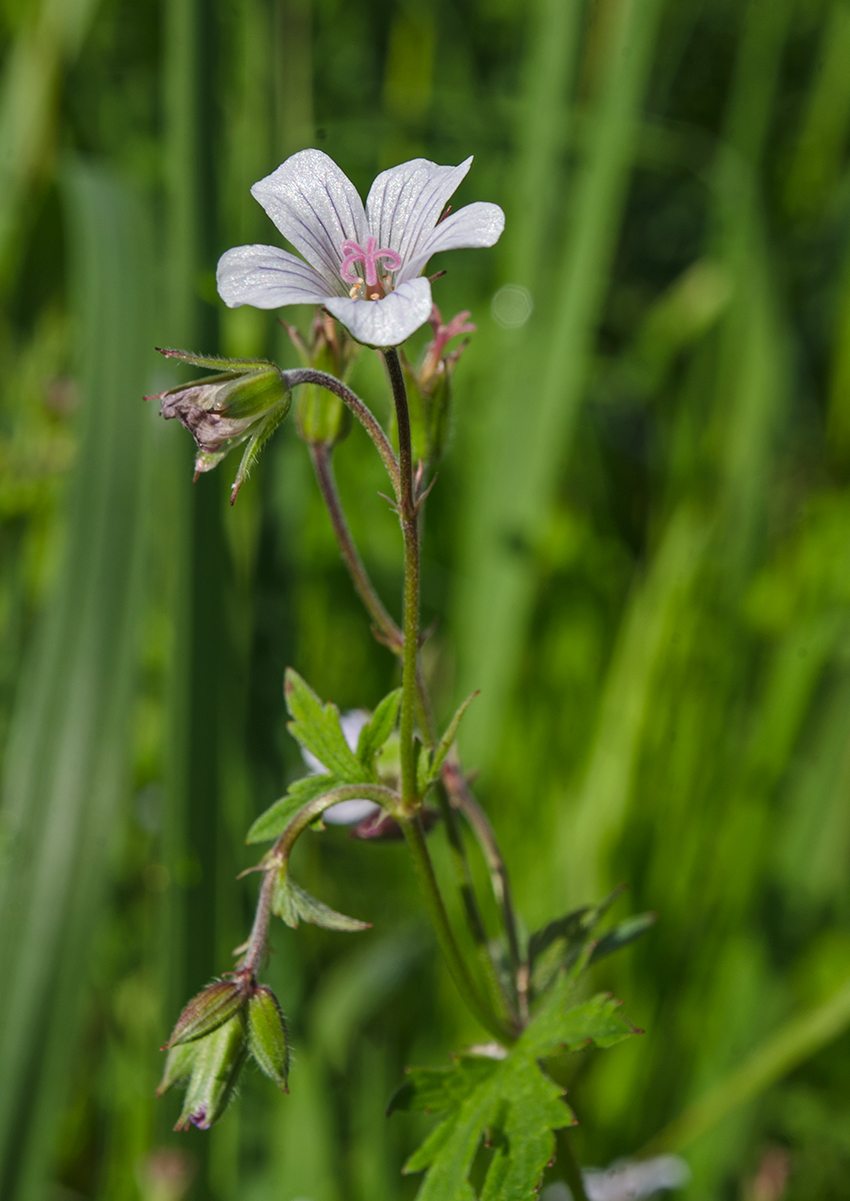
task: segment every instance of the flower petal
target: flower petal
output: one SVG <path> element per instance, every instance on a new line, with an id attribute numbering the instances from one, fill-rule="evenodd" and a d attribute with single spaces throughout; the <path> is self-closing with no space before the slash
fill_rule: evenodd
<path id="1" fill-rule="evenodd" d="M 421 242 L 431 233 L 447 203 L 469 170 L 473 160 L 471 156 L 458 166 L 441 166 L 424 159 L 415 159 L 383 172 L 375 179 L 367 199 L 367 213 L 371 233 L 377 238 L 380 247 L 393 249 L 401 255 L 403 262 L 400 279 L 412 278 L 404 270 L 404 261 L 419 255 Z"/>
<path id="2" fill-rule="evenodd" d="M 322 821 L 331 825 L 353 825 L 376 813 L 381 808 L 376 803 L 363 799 L 353 799 L 355 800 L 344 801 L 331 806 L 322 813 Z"/>
<path id="3" fill-rule="evenodd" d="M 332 297 L 324 301 L 325 306 L 348 330 L 357 341 L 373 347 L 388 347 L 398 345 L 429 319 L 432 304 L 430 282 L 423 277 L 402 284 L 383 299 L 376 301 Z"/>
<path id="4" fill-rule="evenodd" d="M 345 294 L 347 290 L 339 274 L 342 258 L 341 243 L 350 239 L 365 244 L 368 228 L 361 199 L 353 185 L 333 160 L 319 150 L 310 149 L 299 152 L 289 158 L 271 174 L 254 185 L 251 192 L 287 240 L 321 273 L 333 294 Z"/>
<path id="5" fill-rule="evenodd" d="M 442 221 L 420 242 L 415 255 L 404 262 L 396 277 L 400 281 L 410 280 L 421 272 L 432 255 L 440 251 L 462 248 L 476 248 L 493 246 L 504 230 L 505 220 L 504 213 L 498 205 L 482 202 L 475 202 L 459 210 Z"/>
<path id="6" fill-rule="evenodd" d="M 322 276 L 307 263 L 286 251 L 276 247 L 261 245 L 246 245 L 229 250 L 220 257 L 217 269 L 217 288 L 222 299 L 231 308 L 246 304 L 263 309 L 272 309 L 290 304 L 307 303 L 311 304 L 322 303 L 328 294 L 328 287 Z"/>

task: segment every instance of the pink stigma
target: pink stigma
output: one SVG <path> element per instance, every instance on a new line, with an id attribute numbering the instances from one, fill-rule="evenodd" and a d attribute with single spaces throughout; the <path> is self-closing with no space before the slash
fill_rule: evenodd
<path id="1" fill-rule="evenodd" d="M 366 286 L 373 287 L 379 283 L 377 267 L 378 261 L 384 259 L 390 272 L 397 270 L 401 264 L 401 259 L 397 252 L 390 249 L 378 249 L 376 237 L 369 236 L 364 250 L 356 241 L 346 240 L 341 246 L 344 256 L 340 269 L 340 274 L 344 281 L 355 284 L 361 279 L 353 269 L 354 263 L 363 262 Z"/>

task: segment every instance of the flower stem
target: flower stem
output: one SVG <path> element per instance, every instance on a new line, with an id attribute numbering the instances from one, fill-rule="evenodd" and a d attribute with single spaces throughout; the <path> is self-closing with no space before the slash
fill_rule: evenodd
<path id="1" fill-rule="evenodd" d="M 418 815 L 399 818 L 438 941 L 449 971 L 462 998 L 470 1011 L 483 1026 L 502 1043 L 512 1043 L 516 1038 L 496 1017 L 480 995 L 468 972 L 466 964 L 456 942 L 442 899 Z"/>
<path id="2" fill-rule="evenodd" d="M 384 606 L 371 581 L 353 540 L 339 496 L 334 476 L 331 458 L 332 449 L 323 443 L 310 443 L 309 449 L 319 487 L 326 505 L 341 554 L 356 591 L 384 642 L 397 653 L 401 653 L 403 642 L 401 631 Z"/>
<path id="3" fill-rule="evenodd" d="M 417 669 L 419 626 L 419 533 L 413 486 L 412 446 L 408 402 L 401 363 L 396 348 L 384 351 L 394 400 L 398 427 L 400 487 L 398 496 L 400 517 L 404 540 L 405 565 L 403 620 L 403 650 L 402 693 L 400 722 L 402 805 L 409 812 L 414 812 L 419 804 L 416 770 L 414 730 L 417 689 Z"/>
<path id="4" fill-rule="evenodd" d="M 385 643 L 398 654 L 402 654 L 403 636 L 399 628 L 387 612 L 364 566 L 350 531 L 333 475 L 331 448 L 322 443 L 312 443 L 309 448 L 320 490 L 326 505 L 341 554 L 355 589 Z M 476 944 L 491 994 L 500 1015 L 513 1021 L 512 1004 L 497 974 L 487 942 L 486 930 L 476 894 L 472 874 L 458 821 L 457 812 L 449 799 L 442 781 L 437 789 L 438 802 L 444 821 L 462 904 L 472 938 Z M 419 663 L 417 670 L 417 696 L 420 720 L 428 742 L 433 745 L 437 740 L 437 731 L 424 674 Z"/>
<path id="5" fill-rule="evenodd" d="M 502 1041 L 513 1037 L 481 997 L 470 975 L 451 928 L 416 811 L 421 803 L 416 775 L 416 756 L 414 728 L 418 690 L 419 588 L 420 555 L 418 510 L 414 493 L 412 444 L 408 403 L 402 368 L 397 349 L 384 351 L 395 407 L 398 433 L 400 482 L 399 511 L 404 540 L 405 567 L 403 634 L 402 695 L 400 718 L 400 745 L 402 806 L 405 816 L 401 822 L 439 944 L 457 988 L 470 1010 L 487 1029 Z M 422 686 L 422 709 L 427 710 L 427 694 Z"/>
<path id="6" fill-rule="evenodd" d="M 398 460 L 389 441 L 380 424 L 368 408 L 350 388 L 331 374 L 311 368 L 296 368 L 284 372 L 289 387 L 293 388 L 303 384 L 313 384 L 324 388 L 339 397 L 360 422 L 373 442 L 380 455 L 390 477 L 397 500 L 401 500 L 401 483 Z"/>
<path id="7" fill-rule="evenodd" d="M 569 1131 L 566 1127 L 556 1132 L 557 1160 L 565 1181 L 568 1185 L 574 1201 L 588 1201 L 587 1195 L 581 1170 L 574 1154 Z"/>

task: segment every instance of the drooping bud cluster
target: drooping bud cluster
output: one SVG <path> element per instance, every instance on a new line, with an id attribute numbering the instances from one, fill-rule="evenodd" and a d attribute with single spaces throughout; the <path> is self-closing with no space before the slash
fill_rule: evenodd
<path id="1" fill-rule="evenodd" d="M 186 1085 L 183 1107 L 175 1129 L 186 1130 L 191 1124 L 206 1130 L 222 1115 L 233 1093 L 244 1062 L 250 1053 L 261 1069 L 283 1092 L 288 1092 L 289 1044 L 286 1023 L 275 996 L 267 986 L 257 984 L 250 974 L 237 973 L 231 978 L 214 981 L 188 1003 L 182 1012 L 167 1044 L 168 1056 L 157 1095 L 161 1096 L 175 1085 Z"/>
<path id="2" fill-rule="evenodd" d="M 445 448 L 448 431 L 452 375 L 459 359 L 468 344 L 468 338 L 452 351 L 448 351 L 448 343 L 458 336 L 475 332 L 477 327 L 468 321 L 470 313 L 464 310 L 444 324 L 439 309 L 433 304 L 429 322 L 433 331 L 433 339 L 427 344 L 419 365 L 415 369 L 403 358 L 404 373 L 410 400 L 414 443 L 417 456 L 432 467 L 439 461 Z"/>
<path id="3" fill-rule="evenodd" d="M 305 367 L 326 372 L 345 382 L 360 348 L 342 327 L 323 308 L 317 308 L 307 341 L 288 323 L 283 323 Z M 351 415 L 341 400 L 335 395 L 317 385 L 304 385 L 298 392 L 295 409 L 295 423 L 300 437 L 308 444 L 323 444 L 329 449 L 344 439 L 350 428 Z"/>
<path id="4" fill-rule="evenodd" d="M 262 446 L 287 415 L 292 400 L 285 373 L 274 364 L 259 360 L 234 360 L 201 356 L 179 350 L 160 350 L 163 355 L 195 366 L 217 371 L 215 375 L 147 397 L 161 401 L 160 414 L 166 419 L 176 418 L 192 433 L 198 448 L 195 461 L 195 477 L 214 468 L 234 447 L 248 442 L 231 493 L 232 504 L 253 465 Z"/>

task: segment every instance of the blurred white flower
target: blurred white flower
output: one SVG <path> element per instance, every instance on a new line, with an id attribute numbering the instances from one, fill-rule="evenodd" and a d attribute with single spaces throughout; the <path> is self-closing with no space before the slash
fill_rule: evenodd
<path id="1" fill-rule="evenodd" d="M 584 1185 L 589 1201 L 637 1201 L 655 1196 L 659 1192 L 683 1187 L 690 1180 L 690 1172 L 685 1160 L 673 1155 L 664 1155 L 643 1161 L 620 1161 L 605 1169 L 584 1169 L 583 1174 Z M 541 1195 L 541 1201 L 571 1201 L 570 1191 L 565 1184 L 558 1182 L 545 1187 Z"/>
<path id="2" fill-rule="evenodd" d="M 432 255 L 444 250 L 493 246 L 504 228 L 504 212 L 495 204 L 475 202 L 448 216 L 445 206 L 471 167 L 472 156 L 456 167 L 439 165 L 417 158 L 381 173 L 371 187 L 365 209 L 355 187 L 337 165 L 320 150 L 308 149 L 295 154 L 250 190 L 283 235 L 304 258 L 272 246 L 254 245 L 232 248 L 220 258 L 217 273 L 218 291 L 229 308 L 247 304 L 266 310 L 297 303 L 322 304 L 361 343 L 378 347 L 397 346 L 430 318 L 432 305 L 430 281 L 420 275 Z"/>

